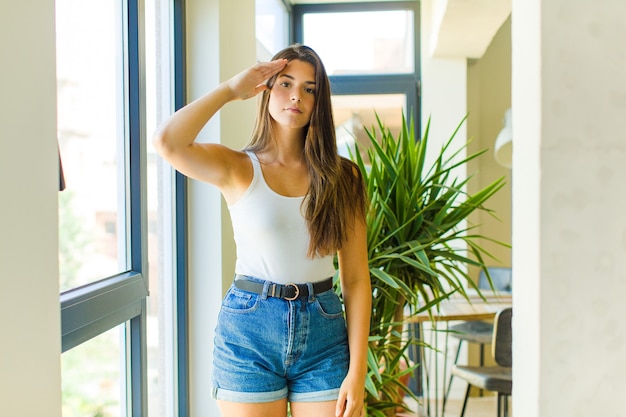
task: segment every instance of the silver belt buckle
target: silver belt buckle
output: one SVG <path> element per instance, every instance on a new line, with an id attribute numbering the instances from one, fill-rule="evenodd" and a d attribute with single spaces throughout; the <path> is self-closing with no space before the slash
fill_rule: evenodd
<path id="1" fill-rule="evenodd" d="M 296 300 L 299 296 L 299 292 L 300 294 L 299 288 L 296 284 L 292 283 L 287 283 L 289 284 L 285 284 L 285 287 L 289 287 L 291 286 L 295 288 L 295 293 L 294 297 L 282 297 L 286 300 L 291 301 Z"/>

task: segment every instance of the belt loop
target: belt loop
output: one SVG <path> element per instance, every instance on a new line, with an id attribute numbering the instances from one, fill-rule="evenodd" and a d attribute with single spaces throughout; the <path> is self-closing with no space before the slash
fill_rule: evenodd
<path id="1" fill-rule="evenodd" d="M 263 300 L 266 300 L 268 297 L 268 291 L 271 284 L 270 281 L 265 280 L 263 283 L 263 288 L 261 295 L 260 293 L 262 301 Z"/>
<path id="2" fill-rule="evenodd" d="M 315 294 L 314 290 L 313 285 L 311 282 L 307 282 L 306 284 L 308 288 L 308 294 L 309 294 L 308 298 L 308 302 L 311 303 L 315 301 Z"/>

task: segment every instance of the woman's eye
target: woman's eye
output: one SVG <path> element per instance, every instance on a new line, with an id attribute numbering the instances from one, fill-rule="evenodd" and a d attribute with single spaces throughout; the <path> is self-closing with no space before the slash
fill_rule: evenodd
<path id="1" fill-rule="evenodd" d="M 307 93 L 315 95 L 315 90 L 311 88 L 306 88 L 305 91 Z"/>
<path id="2" fill-rule="evenodd" d="M 282 82 L 279 84 L 283 87 L 289 87 L 289 83 L 287 82 Z"/>

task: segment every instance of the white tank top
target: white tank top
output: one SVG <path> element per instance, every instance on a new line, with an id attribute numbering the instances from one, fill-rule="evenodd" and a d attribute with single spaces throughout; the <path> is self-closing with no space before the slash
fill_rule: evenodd
<path id="1" fill-rule="evenodd" d="M 235 273 L 259 278 L 282 284 L 314 282 L 323 280 L 335 274 L 333 256 L 309 258 L 307 254 L 310 237 L 304 217 L 301 211 L 304 197 L 287 197 L 279 194 L 270 188 L 264 178 L 260 163 L 255 154 L 248 152 L 253 168 L 253 178 L 248 188 L 240 199 L 229 207 L 237 250 Z"/>

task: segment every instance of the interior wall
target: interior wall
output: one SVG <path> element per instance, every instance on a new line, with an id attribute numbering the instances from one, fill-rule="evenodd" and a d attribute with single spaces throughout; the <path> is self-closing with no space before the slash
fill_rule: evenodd
<path id="1" fill-rule="evenodd" d="M 488 201 L 486 206 L 494 212 L 496 217 L 482 211 L 473 214 L 469 221 L 479 226 L 475 229 L 477 233 L 507 244 L 511 245 L 512 211 L 512 170 L 499 165 L 494 158 L 495 139 L 503 127 L 504 112 L 511 107 L 511 16 L 503 24 L 482 57 L 476 60 L 468 60 L 468 122 L 468 136 L 471 141 L 467 153 L 472 153 L 488 150 L 484 154 L 470 163 L 468 169 L 469 173 L 475 173 L 475 179 L 467 186 L 470 193 L 477 191 L 501 177 L 505 177 L 506 185 Z M 511 266 L 511 249 L 486 240 L 480 243 L 497 259 L 485 259 L 486 264 L 493 266 Z M 471 268 L 472 276 L 478 279 L 478 268 Z"/>
<path id="2" fill-rule="evenodd" d="M 60 320 L 58 258 L 58 162 L 56 136 L 56 93 L 55 16 L 54 3 L 46 0 L 34 0 L 26 2 L 0 2 L 0 50 L 3 56 L 0 71 L 0 184 L 2 192 L 0 208 L 0 328 L 2 332 L 0 344 L 0 415 L 27 417 L 61 417 Z"/>
<path id="3" fill-rule="evenodd" d="M 205 416 L 217 416 L 219 412 L 210 392 L 214 330 L 222 296 L 232 281 L 235 261 L 235 249 L 228 210 L 219 192 L 213 186 L 189 179 L 189 335 L 190 377 L 190 409 L 192 415 Z M 222 82 L 256 62 L 255 15 L 254 0 L 186 0 L 186 17 L 188 102 L 205 94 Z M 254 125 L 256 110 L 255 99 L 228 103 L 199 134 L 198 141 L 222 143 L 235 149 L 240 149 L 247 143 Z"/>
<path id="4" fill-rule="evenodd" d="M 436 58 L 432 57 L 430 46 L 431 42 L 431 32 L 433 24 L 433 0 L 420 0 L 421 10 L 420 34 L 421 68 L 421 92 L 422 130 L 426 127 L 430 119 L 430 130 L 429 143 L 432 149 L 438 149 L 444 142 L 448 140 L 467 112 L 467 67 L 465 58 Z M 467 137 L 467 128 L 465 124 L 456 135 L 458 143 L 464 143 Z M 459 157 L 464 157 L 462 153 Z"/>
<path id="5" fill-rule="evenodd" d="M 507 244 L 511 245 L 512 211 L 512 171 L 498 164 L 494 157 L 494 148 L 495 140 L 503 125 L 503 119 L 506 109 L 511 108 L 511 16 L 503 24 L 481 58 L 468 60 L 468 118 L 467 123 L 470 142 L 467 152 L 471 154 L 486 150 L 481 156 L 468 164 L 468 172 L 476 175 L 468 186 L 468 192 L 474 193 L 501 177 L 505 177 L 506 185 L 487 202 L 486 206 L 494 212 L 496 217 L 484 212 L 475 212 L 470 218 L 470 223 L 479 226 L 475 229 L 477 233 Z M 485 263 L 490 266 L 511 266 L 511 249 L 484 239 L 481 243 L 497 259 L 485 259 Z M 467 363 L 480 364 L 480 350 L 478 344 L 467 344 Z M 477 283 L 479 273 L 478 267 L 470 267 L 469 272 Z M 487 363 L 494 363 L 487 354 L 485 359 Z"/>

